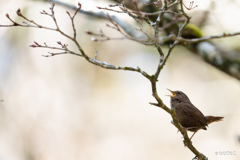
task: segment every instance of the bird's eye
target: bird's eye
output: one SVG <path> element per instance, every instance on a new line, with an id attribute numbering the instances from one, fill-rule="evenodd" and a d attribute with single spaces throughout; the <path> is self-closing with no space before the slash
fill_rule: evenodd
<path id="1" fill-rule="evenodd" d="M 177 94 L 180 94 L 180 92 L 177 92 Z"/>

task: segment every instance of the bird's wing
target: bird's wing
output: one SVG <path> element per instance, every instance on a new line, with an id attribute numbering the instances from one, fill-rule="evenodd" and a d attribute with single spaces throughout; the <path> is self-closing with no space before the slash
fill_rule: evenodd
<path id="1" fill-rule="evenodd" d="M 186 114 L 199 122 L 204 126 L 207 126 L 207 123 L 205 117 L 200 110 L 199 110 L 194 106 L 192 104 L 186 103 L 184 104 L 185 108 L 184 107 L 183 112 L 185 112 L 185 114 Z"/>

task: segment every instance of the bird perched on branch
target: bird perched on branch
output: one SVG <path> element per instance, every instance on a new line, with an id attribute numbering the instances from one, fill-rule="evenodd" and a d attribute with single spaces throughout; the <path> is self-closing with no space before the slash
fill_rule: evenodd
<path id="1" fill-rule="evenodd" d="M 198 130 L 202 129 L 207 130 L 207 128 L 206 128 L 210 123 L 215 122 L 221 121 L 224 117 L 206 116 L 204 116 L 202 112 L 193 105 L 187 96 L 187 95 L 180 91 L 172 91 L 168 89 L 172 94 L 173 95 L 167 95 L 171 97 L 171 102 L 170 100 L 171 105 L 171 109 L 174 109 L 175 111 L 176 116 L 178 120 L 181 125 L 185 130 L 186 131 L 190 131 L 194 132 L 190 139 L 191 140 L 194 135 Z"/>

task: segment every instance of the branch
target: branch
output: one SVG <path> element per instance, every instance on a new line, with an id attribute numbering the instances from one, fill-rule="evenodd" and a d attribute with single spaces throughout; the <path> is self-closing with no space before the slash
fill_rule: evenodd
<path id="1" fill-rule="evenodd" d="M 133 37 L 141 37 L 142 35 L 141 33 L 134 28 L 130 24 L 125 22 L 125 21 L 120 19 L 113 15 L 109 15 L 111 19 L 115 22 L 129 35 Z M 81 8 L 78 12 L 83 14 L 89 16 L 99 19 L 103 19 L 108 20 L 108 18 L 106 14 L 102 11 L 96 12 L 85 10 Z M 78 8 L 74 5 L 57 0 L 51 0 L 51 2 L 55 3 L 74 10 L 75 12 L 77 9 Z M 48 0 L 34 0 L 37 1 L 43 1 L 48 2 Z"/>
<path id="2" fill-rule="evenodd" d="M 45 11 L 40 12 L 41 14 L 49 16 L 53 19 L 56 28 L 51 28 L 40 25 L 32 20 L 30 20 L 22 14 L 20 9 L 17 10 L 17 15 L 21 17 L 25 20 L 24 24 L 20 24 L 14 21 L 10 18 L 8 14 L 6 15 L 9 20 L 13 23 L 12 26 L 27 27 L 33 27 L 43 29 L 52 30 L 58 32 L 75 43 L 80 53 L 76 53 L 68 49 L 68 44 L 63 44 L 59 41 L 56 43 L 61 46 L 59 47 L 48 46 L 45 42 L 42 46 L 34 40 L 34 44 L 29 45 L 30 47 L 37 48 L 47 48 L 57 50 L 61 50 L 62 52 L 53 53 L 49 51 L 49 55 L 44 55 L 45 57 L 49 57 L 57 55 L 67 54 L 71 54 L 83 57 L 89 62 L 97 66 L 107 69 L 132 71 L 140 73 L 149 80 L 151 81 L 153 95 L 157 101 L 159 106 L 160 107 L 170 114 L 173 115 L 172 111 L 163 103 L 157 92 L 156 85 L 157 79 L 160 72 L 164 64 L 161 62 L 166 62 L 169 55 L 173 48 L 178 42 L 177 40 L 171 45 L 168 52 L 168 56 L 164 59 L 164 55 L 158 42 L 155 44 L 160 54 L 160 61 L 157 72 L 154 76 L 151 76 L 147 73 L 139 68 L 115 66 L 107 63 L 108 62 L 101 62 L 96 59 L 97 50 L 94 59 L 88 56 L 84 51 L 81 46 L 78 42 L 76 38 L 76 31 L 74 23 L 74 19 L 77 13 L 77 12 L 81 10 L 81 4 L 79 3 L 73 16 L 68 12 L 67 13 L 71 20 L 73 31 L 73 36 L 67 35 L 69 34 L 64 33 L 58 25 L 55 15 L 54 9 L 55 3 L 50 3 L 51 5 L 50 9 L 51 13 L 48 13 Z M 112 27 L 121 33 L 124 37 L 131 38 L 122 32 L 120 28 L 117 23 L 116 24 L 108 14 L 107 17 L 114 26 Z M 159 38 L 158 37 L 158 27 L 160 20 L 165 12 L 161 12 L 158 18 L 155 23 L 155 39 Z M 194 146 L 189 142 L 184 144 L 191 150 Z M 136 20 L 139 18 L 125 10 L 128 14 Z M 165 4 L 162 9 L 167 11 L 167 1 L 165 0 Z M 201 159 L 202 156 L 198 154 L 196 149 L 192 151 Z M 184 27 L 182 27 L 179 31 L 178 37 L 181 36 L 181 32 Z M 175 117 L 174 122 L 179 125 L 177 120 Z M 135 7 L 137 8 L 137 0 L 135 1 Z M 101 30 L 100 34 L 104 35 Z M 185 138 L 188 138 L 185 133 Z M 184 134 L 180 128 L 181 133 Z M 138 9 L 137 10 L 139 14 L 140 12 Z M 142 30 L 143 32 L 143 28 L 139 28 Z M 186 23 L 189 21 L 185 22 Z"/>
<path id="3" fill-rule="evenodd" d="M 194 52 L 198 54 L 208 63 L 214 66 L 220 70 L 231 76 L 237 78 L 239 81 L 240 79 L 240 57 L 239 50 L 232 50 L 225 48 L 222 47 L 213 43 L 207 42 L 199 42 L 194 49 Z"/>
<path id="4" fill-rule="evenodd" d="M 181 133 L 184 137 L 184 145 L 188 147 L 196 156 L 199 159 L 208 159 L 204 155 L 199 152 L 192 144 L 185 130 L 181 126 L 178 122 L 174 111 L 167 107 L 159 96 L 157 92 L 156 84 L 160 73 L 167 61 L 171 53 L 175 46 L 182 42 L 188 43 L 189 40 L 182 40 L 182 33 L 186 26 L 190 21 L 190 17 L 185 13 L 184 9 L 184 5 L 182 0 L 178 0 L 168 5 L 167 0 L 162 1 L 164 2 L 161 8 L 155 21 L 153 22 L 149 20 L 145 13 L 138 8 L 138 4 L 136 0 L 133 1 L 136 11 L 132 11 L 126 8 L 123 3 L 121 4 L 113 5 L 109 6 L 112 7 L 116 6 L 119 7 L 122 11 L 118 13 L 123 13 L 127 14 L 136 21 L 139 26 L 139 31 L 145 35 L 151 42 L 148 43 L 138 39 L 135 37 L 135 33 L 129 33 L 126 23 L 119 20 L 114 16 L 106 15 L 101 12 L 97 12 L 95 13 L 81 10 L 81 5 L 79 2 L 77 8 L 70 6 L 76 9 L 73 15 L 67 12 L 71 21 L 73 32 L 72 36 L 65 33 L 58 25 L 57 21 L 55 17 L 54 9 L 55 3 L 51 3 L 50 12 L 42 11 L 41 14 L 46 15 L 51 17 L 55 24 L 55 28 L 51 28 L 40 25 L 34 21 L 29 19 L 22 14 L 19 8 L 17 12 L 17 15 L 23 18 L 26 22 L 20 24 L 14 21 L 6 14 L 7 18 L 14 24 L 10 25 L 1 25 L 0 27 L 11 27 L 15 26 L 24 27 L 33 27 L 37 28 L 50 30 L 58 32 L 65 37 L 69 39 L 77 46 L 79 53 L 74 52 L 69 49 L 67 44 L 63 44 L 62 42 L 58 41 L 57 42 L 58 47 L 53 46 L 49 46 L 45 43 L 42 45 L 34 41 L 34 43 L 28 46 L 35 48 L 45 48 L 57 50 L 60 50 L 60 52 L 53 53 L 49 51 L 49 55 L 44 55 L 45 57 L 49 57 L 57 55 L 67 54 L 71 54 L 79 56 L 83 58 L 88 62 L 106 69 L 131 71 L 136 72 L 141 74 L 151 82 L 152 90 L 153 97 L 156 99 L 157 103 L 149 103 L 161 108 L 171 115 L 173 120 L 173 124 Z M 147 44 L 154 45 L 159 53 L 160 54 L 159 61 L 155 74 L 151 76 L 147 73 L 138 67 L 125 67 L 117 66 L 110 64 L 106 62 L 97 60 L 97 50 L 95 50 L 95 56 L 93 59 L 86 54 L 76 38 L 77 36 L 76 29 L 74 23 L 74 19 L 79 11 L 80 12 L 100 18 L 108 19 L 112 25 L 106 25 L 109 27 L 116 30 L 122 34 L 123 38 L 133 40 L 138 42 Z M 178 4 L 180 5 L 180 10 L 177 12 L 171 12 L 171 13 L 180 17 L 175 18 L 175 22 L 168 25 L 162 25 L 163 18 L 166 13 L 169 13 L 168 9 Z M 172 25 L 172 24 L 176 24 L 180 26 L 176 35 L 172 34 L 166 37 L 159 36 L 159 32 L 165 28 Z M 161 39 L 170 40 L 169 48 L 165 55 L 161 48 Z M 95 33 L 88 31 L 86 32 L 92 35 L 101 37 L 105 39 L 99 41 L 103 41 L 113 39 L 103 33 L 100 28 L 99 33 Z M 154 34 L 152 35 L 145 31 L 142 24 L 144 20 L 148 25 L 154 29 Z M 111 9 L 105 8 L 99 8 L 111 11 L 116 11 Z M 53 0 L 58 3 L 63 3 L 58 1 L 57 1 Z M 98 41 L 97 39 L 93 39 L 93 41 Z M 158 5 L 158 2 L 153 4 Z M 198 38 L 199 42 L 202 40 Z M 134 27 L 130 27 L 131 29 Z"/>
<path id="5" fill-rule="evenodd" d="M 35 47 L 44 48 L 55 49 L 59 50 L 63 50 L 66 52 L 55 53 L 51 53 L 49 52 L 50 55 L 45 55 L 45 57 L 53 56 L 63 54 L 67 54 L 67 53 L 84 57 L 87 61 L 93 64 L 101 67 L 106 69 L 119 70 L 132 71 L 140 73 L 145 77 L 149 79 L 151 78 L 146 72 L 142 70 L 138 67 L 136 68 L 130 67 L 126 67 L 116 66 L 109 64 L 106 62 L 102 62 L 92 58 L 87 55 L 86 54 L 76 39 L 76 30 L 74 24 L 74 18 L 78 10 L 79 11 L 81 8 L 81 4 L 79 3 L 75 13 L 72 17 L 68 11 L 67 13 L 71 20 L 74 33 L 73 37 L 70 36 L 66 34 L 60 29 L 58 25 L 55 17 L 54 10 L 55 3 L 51 3 L 52 7 L 50 7 L 51 13 L 52 14 L 48 14 L 44 11 L 42 14 L 50 15 L 55 23 L 57 29 L 51 29 L 60 33 L 67 38 L 71 40 L 75 43 L 78 48 L 78 49 L 80 52 L 80 54 L 69 50 L 66 44 L 62 44 L 62 43 L 58 41 L 57 43 L 62 46 L 61 48 L 55 47 L 51 47 L 45 44 L 44 46 L 39 44 L 36 42 L 34 42 L 34 44 L 28 46 L 35 48 Z M 41 26 L 34 22 L 35 26 L 39 28 L 47 29 L 49 28 Z M 25 19 L 27 19 L 22 14 L 18 16 L 20 16 L 24 18 Z M 11 22 L 15 23 L 14 21 Z M 31 27 L 31 26 L 32 25 L 28 26 Z"/>
<path id="6" fill-rule="evenodd" d="M 10 25 L 0 25 L 0 27 L 17 27 L 15 26 L 24 27 L 29 27 L 38 28 L 55 31 L 59 32 L 61 34 L 67 38 L 73 41 L 76 45 L 81 53 L 77 53 L 72 51 L 68 49 L 66 44 L 63 45 L 62 43 L 58 41 L 57 43 L 62 46 L 60 47 L 62 48 L 56 47 L 48 46 L 45 42 L 44 45 L 41 45 L 35 41 L 34 40 L 34 44 L 30 44 L 29 47 L 37 48 L 36 47 L 42 48 L 46 48 L 59 50 L 63 50 L 65 52 L 59 52 L 55 53 L 49 52 L 49 55 L 42 55 L 46 57 L 47 57 L 64 54 L 71 54 L 84 57 L 88 62 L 106 69 L 119 70 L 132 71 L 140 73 L 145 77 L 151 80 L 151 76 L 150 76 L 144 71 L 138 67 L 135 68 L 126 66 L 122 67 L 123 66 L 115 66 L 106 62 L 102 62 L 95 59 L 93 59 L 87 55 L 86 55 L 84 51 L 76 39 L 76 30 L 74 24 L 74 19 L 77 13 L 81 8 L 81 4 L 79 3 L 73 16 L 72 17 L 68 11 L 67 13 L 70 18 L 72 23 L 72 27 L 74 32 L 73 37 L 70 36 L 64 33 L 59 27 L 55 17 L 54 9 L 55 3 L 50 3 L 51 5 L 50 9 L 51 13 L 47 13 L 46 11 L 39 12 L 42 14 L 52 17 L 53 20 L 55 24 L 56 28 L 51 28 L 40 25 L 32 20 L 30 20 L 22 14 L 20 9 L 17 10 L 17 15 L 23 18 L 26 22 L 24 20 L 23 24 L 20 24 L 14 21 L 10 18 L 9 14 L 6 14 L 6 17 L 14 24 Z M 104 17 L 109 17 L 105 15 L 104 15 Z M 98 15 L 102 15 L 104 14 L 100 14 Z"/>
<path id="7" fill-rule="evenodd" d="M 236 36 L 236 35 L 240 35 L 240 32 L 237 32 L 233 33 L 224 33 L 220 35 L 207 36 L 205 37 L 192 39 L 188 39 L 180 37 L 177 37 L 172 34 L 171 33 L 168 38 L 167 36 L 164 40 L 177 40 L 181 42 L 185 42 L 187 44 L 195 43 L 205 41 L 212 39 L 227 37 Z M 129 24 L 119 19 L 115 16 L 113 16 L 109 15 L 111 19 L 115 22 L 128 34 L 133 37 L 138 37 L 138 36 L 140 33 L 136 30 Z M 79 12 L 88 16 L 92 16 L 99 19 L 108 19 L 107 15 L 103 12 L 93 12 L 82 9 L 77 12 Z M 71 5 L 67 3 L 56 0 L 50 0 L 55 3 L 71 9 L 76 10 L 77 8 L 75 5 Z M 157 12 L 151 13 L 143 12 L 139 12 L 143 15 L 156 15 L 162 13 L 167 13 L 178 14 L 182 15 L 181 13 L 177 13 L 172 11 L 159 11 Z M 179 1 L 175 1 L 175 2 L 169 5 L 168 8 L 170 8 L 173 4 L 175 5 L 180 3 Z M 14 25 L 1 25 L 1 27 L 10 27 L 18 25 L 16 24 Z M 104 9 L 108 10 L 110 9 L 98 7 L 100 9 Z M 46 0 L 34 0 L 37 1 L 48 1 Z M 115 10 L 110 10 L 113 11 Z"/>
<path id="8" fill-rule="evenodd" d="M 240 62 L 239 51 L 233 51 L 229 49 L 228 51 L 227 51 L 218 45 L 208 42 L 204 41 L 208 41 L 213 39 L 230 37 L 240 35 L 240 32 L 230 33 L 225 33 L 218 35 L 209 36 L 198 38 L 189 39 L 181 37 L 182 36 L 177 36 L 170 31 L 166 30 L 167 28 L 163 26 L 158 29 L 163 30 L 164 30 L 168 33 L 170 33 L 167 37 L 162 37 L 162 41 L 160 46 L 159 45 L 155 45 L 156 40 L 158 39 L 153 39 L 146 44 L 147 45 L 154 45 L 158 50 L 160 54 L 161 52 L 158 48 L 165 42 L 168 42 L 172 40 L 175 41 L 179 41 L 178 43 L 174 42 L 174 46 L 180 43 L 180 44 L 184 44 L 185 47 L 193 52 L 198 54 L 208 63 L 231 76 L 236 78 L 240 80 Z M 161 67 L 161 65 L 159 65 L 158 71 L 154 74 L 157 76 L 163 65 L 167 62 L 164 60 Z M 160 13 L 164 11 L 159 11 L 151 13 L 148 15 L 154 15 L 157 13 L 161 14 Z M 174 4 L 175 3 L 180 3 L 180 1 L 176 1 L 173 3 L 168 5 L 168 7 Z M 170 25 L 173 26 L 173 21 L 170 21 L 166 26 Z M 174 15 L 184 15 L 183 11 L 178 13 Z M 165 58 L 167 60 L 170 54 L 169 50 Z M 192 7 L 193 3 L 192 1 L 189 8 L 192 9 L 196 7 Z M 183 2 L 182 5 L 181 10 L 185 8 Z M 182 19 L 175 19 L 181 23 Z M 149 14 L 147 14 L 140 11 L 140 13 L 147 15 Z M 193 46 L 188 44 L 192 44 L 195 43 L 195 45 Z M 165 13 L 169 13 L 167 10 Z M 209 46 L 207 47 L 202 47 L 204 46 Z M 171 50 L 171 46 L 170 44 L 170 48 Z M 200 43 L 204 42 L 206 43 Z"/>
<path id="9" fill-rule="evenodd" d="M 240 35 L 240 32 L 237 32 L 233 33 L 224 33 L 220 35 L 206 36 L 201 38 L 185 39 L 187 38 L 178 37 L 174 36 L 176 35 L 170 34 L 168 38 L 165 39 L 167 40 L 178 40 L 179 42 L 183 42 L 185 44 L 189 44 L 201 42 L 206 41 L 213 39 L 223 38 L 226 37 L 230 37 Z"/>

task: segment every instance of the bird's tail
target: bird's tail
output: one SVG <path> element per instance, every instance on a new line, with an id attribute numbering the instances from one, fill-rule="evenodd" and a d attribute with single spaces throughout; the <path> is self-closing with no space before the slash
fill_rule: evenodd
<path id="1" fill-rule="evenodd" d="M 217 122 L 222 120 L 224 117 L 219 117 L 209 116 L 205 116 L 207 121 L 207 124 L 209 124 L 213 122 Z"/>

